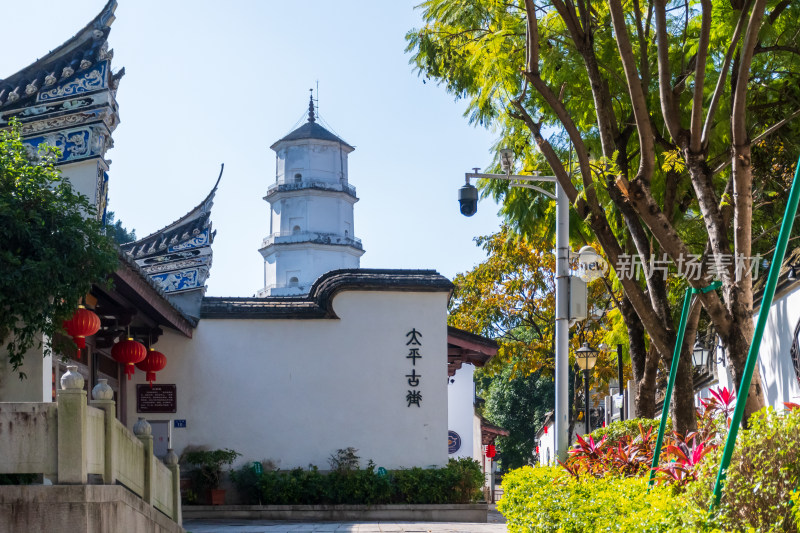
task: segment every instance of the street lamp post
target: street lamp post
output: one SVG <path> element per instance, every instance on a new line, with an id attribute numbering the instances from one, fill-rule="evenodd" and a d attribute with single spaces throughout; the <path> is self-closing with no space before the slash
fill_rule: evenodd
<path id="1" fill-rule="evenodd" d="M 588 343 L 584 342 L 579 349 L 576 350 L 576 360 L 579 367 L 584 373 L 585 397 L 585 431 L 587 435 L 591 432 L 590 421 L 589 379 L 589 375 L 596 362 L 598 351 L 590 347 Z"/>
<path id="2" fill-rule="evenodd" d="M 466 184 L 459 189 L 459 201 L 461 213 L 468 217 L 476 214 L 478 197 L 476 188 L 469 183 L 470 179 L 492 179 L 516 182 L 511 186 L 535 190 L 556 201 L 556 280 L 555 295 L 556 299 L 555 320 L 555 411 L 554 415 L 555 435 L 555 456 L 562 461 L 566 461 L 569 444 L 568 426 L 569 362 L 568 344 L 569 338 L 569 251 L 569 202 L 565 192 L 554 176 L 511 175 L 514 157 L 513 150 L 505 149 L 500 151 L 501 166 L 505 174 L 493 174 L 479 173 L 477 168 L 474 172 L 465 174 Z M 544 189 L 533 183 L 555 183 L 555 194 Z"/>

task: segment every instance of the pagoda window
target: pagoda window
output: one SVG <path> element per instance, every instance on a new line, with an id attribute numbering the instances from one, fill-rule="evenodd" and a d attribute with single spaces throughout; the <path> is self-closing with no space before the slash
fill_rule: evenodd
<path id="1" fill-rule="evenodd" d="M 302 181 L 302 174 L 298 173 L 297 172 L 294 176 L 294 179 L 295 183 L 301 183 Z"/>
<path id="2" fill-rule="evenodd" d="M 299 225 L 295 225 L 292 230 L 293 234 L 297 234 L 301 232 L 301 228 Z"/>
<path id="3" fill-rule="evenodd" d="M 298 278 L 293 276 L 289 280 L 289 285 L 292 286 L 297 286 L 299 282 Z"/>

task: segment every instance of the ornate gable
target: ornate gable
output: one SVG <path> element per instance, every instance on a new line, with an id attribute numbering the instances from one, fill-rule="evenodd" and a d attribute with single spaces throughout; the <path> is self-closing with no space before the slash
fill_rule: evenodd
<path id="1" fill-rule="evenodd" d="M 5 79 L 0 79 L 0 128 L 7 126 L 12 117 L 20 120 L 25 142 L 33 153 L 43 141 L 60 149 L 62 153 L 59 164 L 94 158 L 103 159 L 106 151 L 113 145 L 111 134 L 119 122 L 116 89 L 125 69 L 115 74 L 110 68 L 114 50 L 109 50 L 107 40 L 117 4 L 116 0 L 110 0 L 98 16 L 72 38 L 31 65 Z M 100 182 L 106 178 L 100 175 Z"/>
<path id="2" fill-rule="evenodd" d="M 205 282 L 209 276 L 212 259 L 212 245 L 215 234 L 212 228 L 210 213 L 214 198 L 222 173 L 208 196 L 198 205 L 184 216 L 158 231 L 132 243 L 125 244 L 121 248 L 168 296 L 193 291 L 201 298 L 205 291 Z M 191 314 L 192 309 L 184 309 Z"/>

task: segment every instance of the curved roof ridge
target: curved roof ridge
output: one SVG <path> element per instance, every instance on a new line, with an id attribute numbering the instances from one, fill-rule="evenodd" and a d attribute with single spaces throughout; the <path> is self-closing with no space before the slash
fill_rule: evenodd
<path id="1" fill-rule="evenodd" d="M 138 245 L 155 237 L 170 231 L 187 223 L 197 219 L 210 212 L 213 202 L 216 193 L 224 170 L 224 163 L 222 163 L 220 173 L 215 184 L 204 200 L 183 216 L 164 227 L 144 237 L 132 242 L 122 245 L 123 250 L 129 250 L 134 248 Z"/>
<path id="2" fill-rule="evenodd" d="M 380 269 L 362 269 L 341 269 L 329 271 L 318 278 L 307 295 L 273 296 L 263 298 L 253 297 L 204 297 L 201 306 L 201 318 L 220 318 L 224 319 L 247 318 L 286 319 L 333 319 L 338 318 L 333 308 L 333 298 L 337 293 L 348 290 L 363 291 L 440 292 L 452 292 L 453 286 L 449 280 L 434 270 Z"/>
<path id="3" fill-rule="evenodd" d="M 32 70 L 41 68 L 43 66 L 55 61 L 81 45 L 88 40 L 97 38 L 94 32 L 98 30 L 104 33 L 103 37 L 107 37 L 108 29 L 115 19 L 114 12 L 117 7 L 117 0 L 109 0 L 97 16 L 76 34 L 59 46 L 37 60 L 33 63 L 21 69 L 7 78 L 4 79 L 0 78 L 0 84 L 6 84 Z"/>

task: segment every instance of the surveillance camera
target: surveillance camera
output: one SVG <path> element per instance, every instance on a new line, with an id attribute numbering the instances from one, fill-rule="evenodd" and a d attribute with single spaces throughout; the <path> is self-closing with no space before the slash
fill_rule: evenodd
<path id="1" fill-rule="evenodd" d="M 478 195 L 477 188 L 467 183 L 459 189 L 458 199 L 460 206 L 460 212 L 464 215 L 470 217 L 474 215 L 477 211 Z"/>

